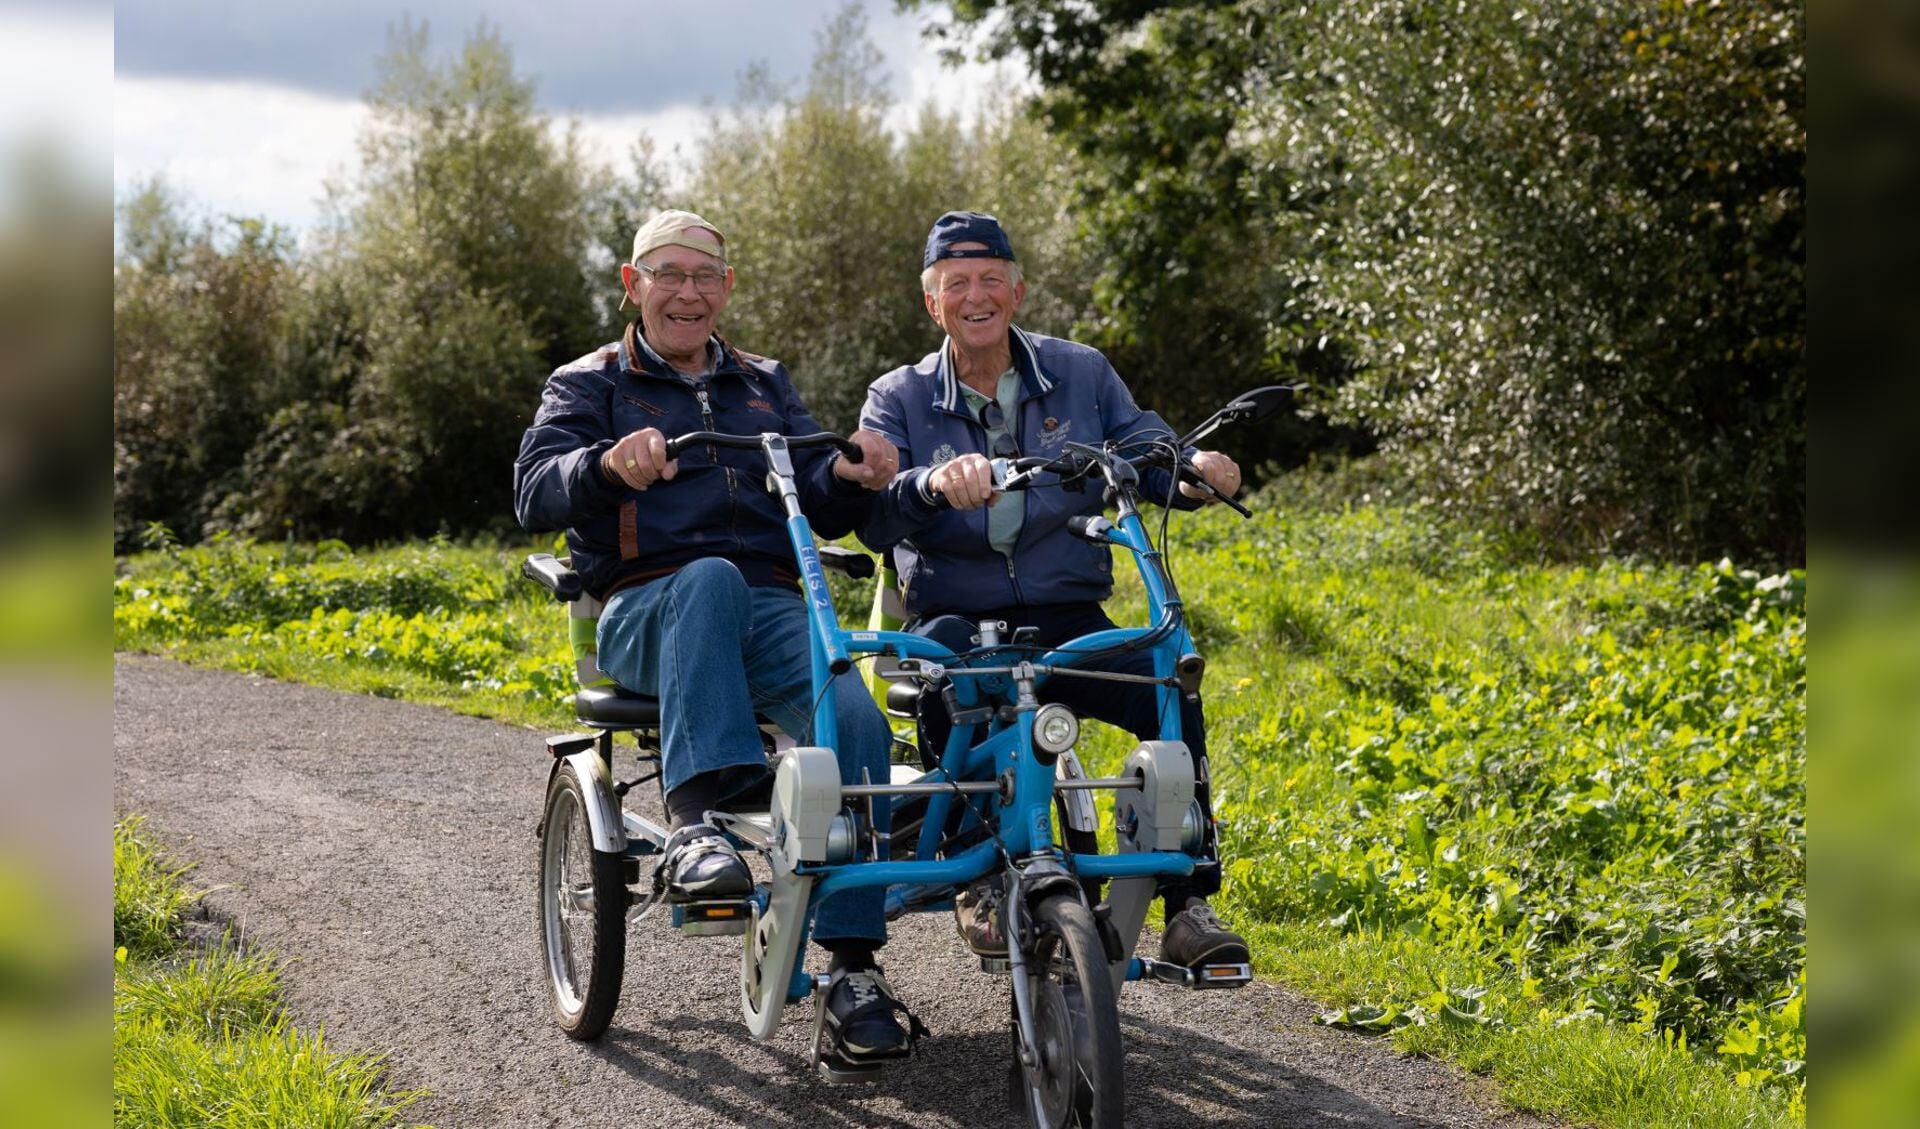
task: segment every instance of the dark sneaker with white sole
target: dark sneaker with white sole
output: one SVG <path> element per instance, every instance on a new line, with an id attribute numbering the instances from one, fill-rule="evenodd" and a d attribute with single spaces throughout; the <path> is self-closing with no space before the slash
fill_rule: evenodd
<path id="1" fill-rule="evenodd" d="M 665 844 L 662 866 L 670 898 L 676 900 L 712 899 L 743 896 L 752 889 L 751 871 L 734 847 L 718 829 L 709 824 L 689 824 L 672 832 Z"/>
<path id="2" fill-rule="evenodd" d="M 1250 950 L 1244 938 L 1227 929 L 1205 900 L 1195 897 L 1166 924 L 1161 940 L 1161 960 L 1193 970 L 1206 965 L 1237 965 L 1250 963 Z"/>
<path id="3" fill-rule="evenodd" d="M 896 1012 L 911 1019 L 905 1006 L 897 1000 L 880 969 L 876 967 L 860 971 L 838 970 L 831 973 L 826 1000 L 826 1022 L 835 1046 L 844 1057 L 856 1060 L 897 1057 L 909 1053 L 912 1041 L 909 1032 L 895 1016 Z"/>

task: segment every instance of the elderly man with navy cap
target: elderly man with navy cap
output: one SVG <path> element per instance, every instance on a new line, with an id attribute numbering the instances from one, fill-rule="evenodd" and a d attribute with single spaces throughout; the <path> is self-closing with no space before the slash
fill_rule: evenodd
<path id="1" fill-rule="evenodd" d="M 947 336 L 938 350 L 873 382 L 863 410 L 862 427 L 883 436 L 898 449 L 902 467 L 860 535 L 872 548 L 894 550 L 910 629 L 965 650 L 980 618 L 1038 629 L 1038 644 L 1049 647 L 1113 625 L 1100 606 L 1113 590 L 1109 550 L 1070 535 L 1068 518 L 1100 510 L 1100 494 L 1053 490 L 995 493 L 989 458 L 1058 454 L 1069 440 L 1090 443 L 1151 434 L 1174 436 L 1158 415 L 1141 409 L 1106 358 L 1092 347 L 1024 331 L 1014 323 L 1027 287 L 1008 236 L 993 215 L 950 211 L 935 222 L 926 243 L 922 279 L 924 307 Z M 1249 960 L 1246 941 L 1225 927 L 1204 899 L 1220 887 L 1209 797 L 1203 717 L 1195 701 L 1183 705 L 1182 728 L 1200 771 L 1199 793 L 1207 814 L 1206 859 L 1191 878 L 1164 880 L 1162 958 L 1187 967 Z M 1160 732 L 1151 686 L 1057 678 L 1040 695 L 1148 739 Z M 962 936 L 983 956 L 1006 952 L 993 907 L 998 894 L 990 884 L 955 899 Z M 1191 461 L 1207 483 L 1229 497 L 1241 487 L 1239 467 L 1223 453 L 1199 452 Z M 921 715 L 923 745 L 943 748 L 950 724 L 937 701 L 924 700 Z M 1100 663 L 1101 669 L 1152 675 L 1150 655 L 1137 654 Z M 1148 497 L 1169 497 L 1168 471 L 1147 472 Z M 1182 506 L 1200 506 L 1204 495 L 1181 483 Z"/>
<path id="2" fill-rule="evenodd" d="M 755 710 L 797 737 L 807 732 L 814 712 L 806 613 L 780 502 L 760 486 L 767 472 L 760 454 L 702 445 L 667 458 L 666 439 L 689 432 L 810 434 L 822 430 L 805 409 L 784 364 L 734 348 L 715 329 L 736 282 L 719 229 L 692 212 L 664 210 L 637 231 L 631 260 L 620 267 L 624 311 L 637 314 L 621 338 L 553 372 L 514 466 L 516 514 L 530 531 L 565 529 L 574 569 L 605 607 L 597 628 L 598 665 L 621 686 L 661 700 L 661 778 L 672 829 L 662 864 L 672 898 L 736 898 L 752 889 L 751 873 L 730 843 L 705 817 L 745 789 L 763 785 L 768 772 Z M 909 1040 L 895 1013 L 904 1013 L 873 960 L 886 935 L 882 890 L 836 894 L 818 909 L 813 936 L 833 954 L 827 1019 L 842 1052 L 855 1059 L 904 1054 Z M 816 533 L 831 539 L 865 521 L 898 463 L 894 446 L 868 430 L 848 437 L 863 451 L 858 465 L 817 449 L 792 452 L 797 488 Z M 862 682 L 848 674 L 835 682 L 842 780 L 887 779 L 890 733 Z"/>

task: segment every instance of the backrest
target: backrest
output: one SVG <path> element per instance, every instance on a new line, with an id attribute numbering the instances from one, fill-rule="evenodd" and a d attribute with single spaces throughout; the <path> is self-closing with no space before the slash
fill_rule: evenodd
<path id="1" fill-rule="evenodd" d="M 600 667 L 597 661 L 597 625 L 605 604 L 589 594 L 584 593 L 568 604 L 569 620 L 569 639 L 575 662 L 576 677 L 582 688 L 600 689 L 613 687 L 615 683 Z"/>
<path id="2" fill-rule="evenodd" d="M 893 553 L 889 550 L 881 553 L 881 566 L 875 571 L 875 592 L 867 630 L 899 630 L 905 625 L 906 615 Z M 866 683 L 871 694 L 884 712 L 889 681 L 881 675 L 898 668 L 899 660 L 893 656 L 880 654 L 867 664 Z"/>

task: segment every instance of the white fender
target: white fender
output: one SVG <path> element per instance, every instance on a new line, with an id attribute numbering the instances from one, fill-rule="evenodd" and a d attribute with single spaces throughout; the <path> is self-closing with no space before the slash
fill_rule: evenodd
<path id="1" fill-rule="evenodd" d="M 1091 792 L 1083 789 L 1057 793 L 1065 797 L 1065 824 L 1075 831 L 1097 832 L 1098 815 Z M 1056 764 L 1056 778 L 1060 780 L 1085 779 L 1086 774 L 1074 750 L 1070 749 L 1062 753 Z"/>

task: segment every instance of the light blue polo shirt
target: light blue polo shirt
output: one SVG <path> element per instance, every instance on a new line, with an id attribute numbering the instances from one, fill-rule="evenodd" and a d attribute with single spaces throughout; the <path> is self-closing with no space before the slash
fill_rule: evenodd
<path id="1" fill-rule="evenodd" d="M 989 545 L 1011 560 L 1016 542 L 1024 521 L 1025 494 L 1021 490 L 1004 494 L 987 509 Z M 998 429 L 987 429 L 987 456 L 992 459 L 994 446 L 1002 434 L 1012 435 L 1017 440 L 1016 424 L 1021 382 L 1017 369 L 1009 367 L 999 378 L 996 397 L 1001 408 L 1004 426 Z M 970 412 L 977 421 L 983 406 L 989 402 L 989 397 L 956 380 Z"/>

